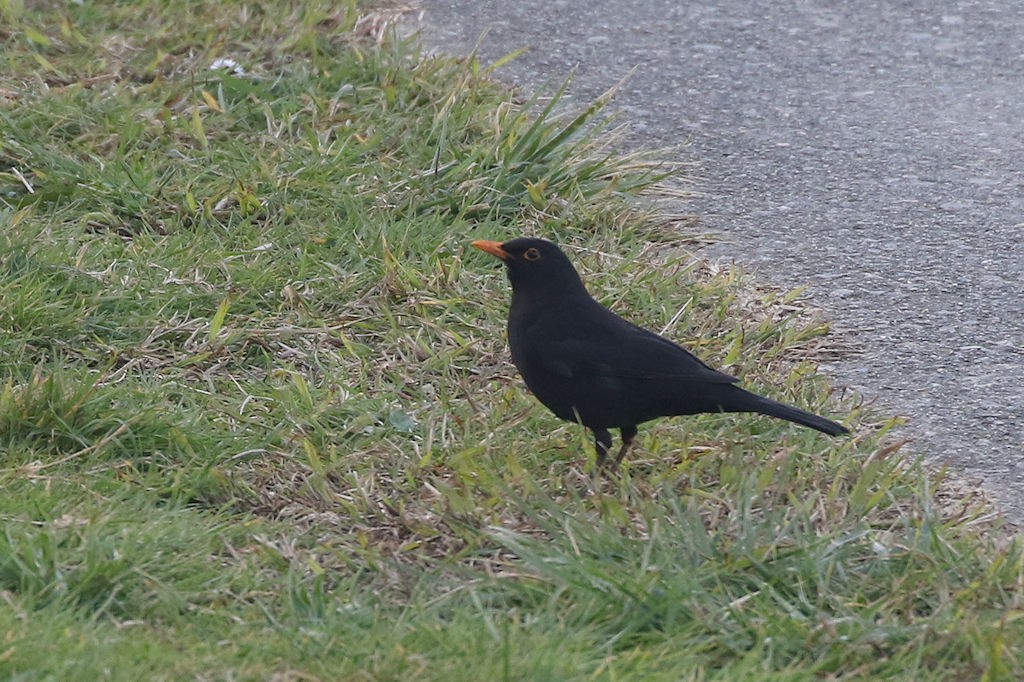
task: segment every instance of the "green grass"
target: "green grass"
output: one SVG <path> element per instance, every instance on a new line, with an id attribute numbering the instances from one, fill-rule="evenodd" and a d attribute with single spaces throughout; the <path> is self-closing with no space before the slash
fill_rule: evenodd
<path id="1" fill-rule="evenodd" d="M 1022 555 L 1014 536 L 975 501 L 952 499 L 940 476 L 923 470 L 888 433 L 897 422 L 865 411 L 854 396 L 835 395 L 813 363 L 838 348 L 825 323 L 792 293 L 761 289 L 738 270 L 718 272 L 688 254 L 682 234 L 639 197 L 665 179 L 666 170 L 644 155 L 616 157 L 600 101 L 564 115 L 559 92 L 519 104 L 475 62 L 421 57 L 413 41 L 372 33 L 351 6 L 260 3 L 31 3 L 0 0 L 0 673 L 13 679 L 765 679 L 1019 679 L 1023 674 Z M 509 291 L 498 263 L 466 246 L 472 238 L 503 239 L 526 232 L 563 243 L 600 300 L 687 345 L 765 394 L 840 418 L 857 436 L 838 440 L 755 415 L 710 415 L 645 424 L 622 480 L 595 488 L 587 475 L 592 453 L 582 428 L 556 421 L 528 395 L 508 362 L 503 331 Z M 218 57 L 236 60 L 243 74 L 208 70 Z"/>

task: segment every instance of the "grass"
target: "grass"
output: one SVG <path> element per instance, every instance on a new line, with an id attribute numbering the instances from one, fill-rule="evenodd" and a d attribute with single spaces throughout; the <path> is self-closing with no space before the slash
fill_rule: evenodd
<path id="1" fill-rule="evenodd" d="M 961 679 L 1018 679 L 1022 674 L 1022 554 L 1014 536 L 981 503 L 949 499 L 939 475 L 927 472 L 887 434 L 896 421 L 872 414 L 815 373 L 815 362 L 838 347 L 825 322 L 792 293 L 760 289 L 738 270 L 717 271 L 689 255 L 681 230 L 644 202 L 667 172 L 647 156 L 615 156 L 601 101 L 565 115 L 559 94 L 518 103 L 475 62 L 425 57 L 349 5 L 256 3 L 23 3 L 0 0 L 0 486 L 0 671 L 12 679 Z M 600 300 L 679 340 L 765 394 L 841 418 L 857 436 L 838 440 L 755 416 L 711 415 L 646 424 L 622 480 L 594 491 L 587 474 L 591 449 L 581 428 L 554 420 L 525 391 L 508 361 L 503 334 L 508 288 L 494 260 L 465 247 L 474 238 L 502 239 L 522 233 L 542 234 L 564 244 Z M 208 69 L 228 57 L 244 72 Z"/>

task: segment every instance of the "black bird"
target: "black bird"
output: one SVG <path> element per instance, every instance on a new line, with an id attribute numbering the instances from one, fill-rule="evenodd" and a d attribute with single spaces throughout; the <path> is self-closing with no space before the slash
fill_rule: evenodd
<path id="1" fill-rule="evenodd" d="M 619 465 L 637 434 L 637 425 L 658 417 L 713 412 L 752 412 L 785 419 L 834 436 L 849 432 L 842 425 L 808 412 L 753 394 L 734 384 L 738 379 L 713 369 L 679 345 L 617 316 L 590 296 L 571 262 L 556 245 L 543 239 L 523 237 L 501 243 L 479 239 L 471 245 L 504 261 L 513 292 L 508 321 L 508 336 L 512 359 L 533 394 L 560 419 L 581 423 L 594 433 L 598 469 L 604 467 L 613 442 L 609 428 L 620 429 L 622 445 L 611 467 Z"/>

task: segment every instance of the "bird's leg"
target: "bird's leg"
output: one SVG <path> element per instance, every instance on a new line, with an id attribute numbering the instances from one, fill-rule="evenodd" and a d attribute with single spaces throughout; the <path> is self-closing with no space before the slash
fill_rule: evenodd
<path id="1" fill-rule="evenodd" d="M 627 453 L 632 444 L 634 439 L 637 434 L 637 425 L 632 425 L 620 427 L 622 443 L 613 465 L 613 468 L 617 468 Z"/>
<path id="2" fill-rule="evenodd" d="M 609 431 L 603 428 L 592 428 L 594 436 L 596 452 L 596 470 L 599 471 L 604 468 L 607 456 L 611 449 L 612 445 L 612 437 Z"/>

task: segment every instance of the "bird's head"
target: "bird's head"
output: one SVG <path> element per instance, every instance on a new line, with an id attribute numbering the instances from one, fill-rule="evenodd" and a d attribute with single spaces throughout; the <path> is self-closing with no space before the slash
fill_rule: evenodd
<path id="1" fill-rule="evenodd" d="M 521 237 L 503 243 L 483 240 L 474 241 L 471 245 L 502 260 L 507 268 L 508 274 L 514 293 L 540 292 L 546 295 L 573 293 L 585 290 L 577 272 L 567 257 L 555 244 L 539 238 Z"/>

